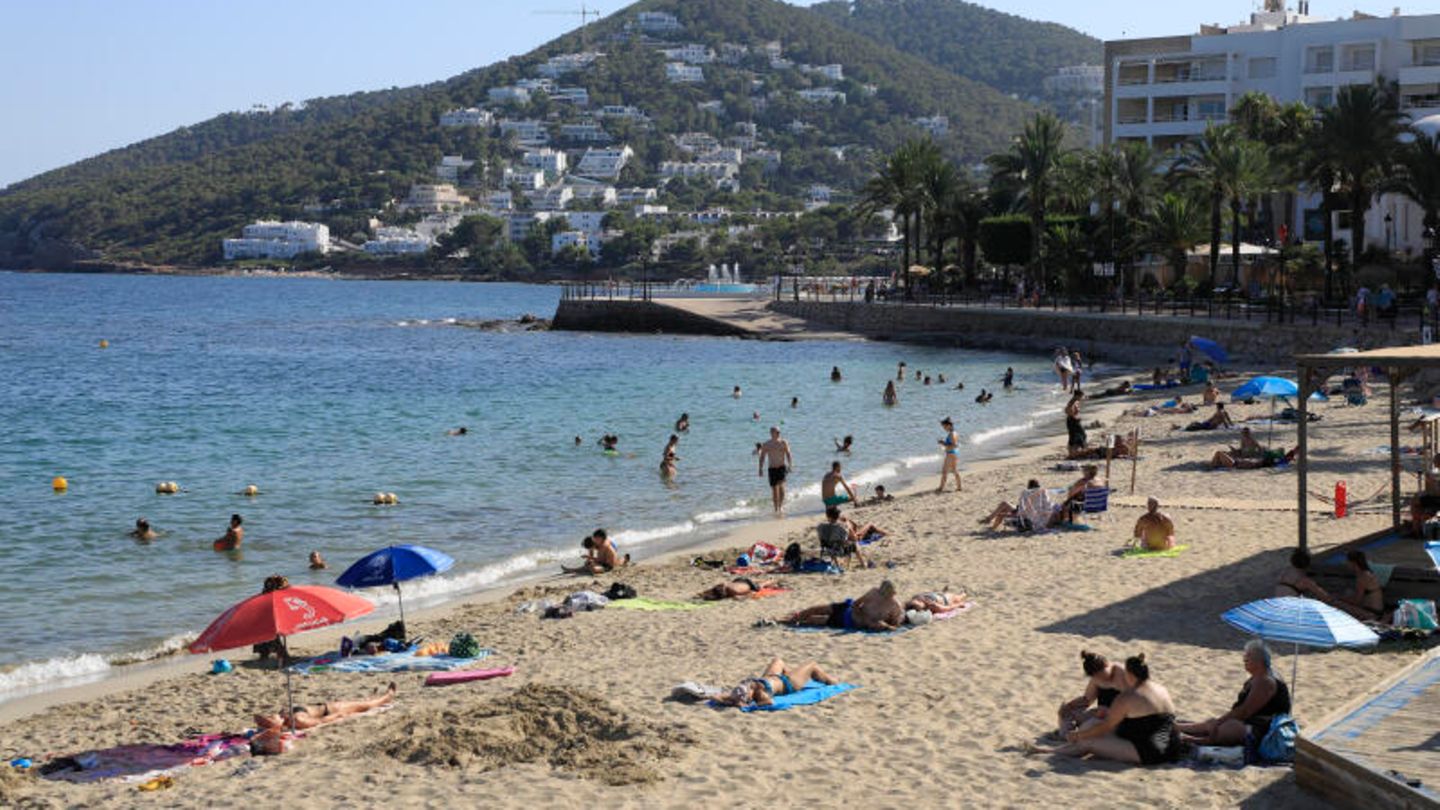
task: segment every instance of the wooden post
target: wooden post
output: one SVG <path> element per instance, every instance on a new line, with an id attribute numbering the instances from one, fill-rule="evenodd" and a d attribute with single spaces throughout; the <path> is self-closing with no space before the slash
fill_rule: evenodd
<path id="1" fill-rule="evenodd" d="M 1392 510 L 1392 527 L 1398 530 L 1400 523 L 1401 502 L 1400 483 L 1401 466 L 1399 428 L 1398 388 L 1396 377 L 1399 369 L 1392 367 L 1386 369 L 1390 392 L 1389 412 L 1390 416 L 1391 458 L 1391 488 Z"/>
<path id="2" fill-rule="evenodd" d="M 1114 454 L 1115 444 L 1116 446 L 1117 435 L 1113 434 L 1108 439 L 1106 456 L 1105 477 L 1106 485 L 1110 487 L 1111 477 L 1111 464 Z"/>
<path id="3" fill-rule="evenodd" d="M 1310 390 L 1310 369 L 1302 364 L 1296 372 L 1299 378 L 1298 405 L 1298 448 L 1297 471 L 1298 491 L 1297 496 L 1298 514 L 1298 548 L 1306 551 L 1308 547 L 1308 493 L 1307 489 L 1308 467 L 1308 447 L 1307 438 L 1308 416 L 1308 401 Z"/>
<path id="4" fill-rule="evenodd" d="M 1138 458 L 1141 442 L 1141 433 L 1138 426 L 1135 431 L 1135 441 L 1132 450 L 1132 472 L 1130 482 L 1129 494 L 1134 495 L 1136 482 L 1136 475 L 1138 464 Z"/>

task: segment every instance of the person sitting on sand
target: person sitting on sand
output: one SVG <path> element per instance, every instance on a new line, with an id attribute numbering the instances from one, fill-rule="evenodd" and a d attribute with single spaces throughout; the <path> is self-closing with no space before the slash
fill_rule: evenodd
<path id="1" fill-rule="evenodd" d="M 141 517 L 136 520 L 135 527 L 128 535 L 137 540 L 143 542 L 148 542 L 152 541 L 158 537 L 158 533 L 151 528 L 147 518 Z"/>
<path id="2" fill-rule="evenodd" d="M 894 500 L 895 496 L 888 493 L 883 484 L 877 484 L 874 488 L 874 495 L 866 503 L 867 505 L 872 504 L 876 504 Z"/>
<path id="3" fill-rule="evenodd" d="M 922 611 L 932 613 L 946 613 L 964 608 L 971 603 L 966 593 L 952 593 L 945 590 L 940 591 L 922 592 L 911 597 L 903 606 L 906 611 Z"/>
<path id="4" fill-rule="evenodd" d="M 1251 458 L 1238 458 L 1228 451 L 1217 451 L 1210 461 L 1211 468 L 1256 469 L 1274 467 L 1283 463 L 1287 464 L 1292 462 L 1298 454 L 1299 450 L 1298 446 L 1286 452 L 1276 449 L 1264 449 L 1259 457 Z"/>
<path id="5" fill-rule="evenodd" d="M 1265 448 L 1255 439 L 1251 430 L 1248 426 L 1242 426 L 1240 434 L 1240 446 L 1230 448 L 1230 454 L 1237 458 L 1252 458 L 1264 456 Z"/>
<path id="6" fill-rule="evenodd" d="M 843 515 L 839 522 L 847 527 L 851 539 L 857 546 L 862 543 L 876 543 L 886 538 L 889 534 L 888 530 L 883 529 L 872 523 L 861 524 Z"/>
<path id="7" fill-rule="evenodd" d="M 1087 678 L 1087 684 L 1083 694 L 1061 705 L 1058 715 L 1059 722 L 1057 736 L 1062 740 L 1071 732 L 1102 720 L 1117 697 L 1131 686 L 1131 682 L 1122 664 L 1109 662 L 1102 654 L 1082 650 L 1080 654 L 1083 671 Z"/>
<path id="8" fill-rule="evenodd" d="M 331 701 L 320 704 L 292 707 L 291 711 L 268 715 L 256 714 L 253 718 L 258 731 L 250 740 L 251 752 L 257 755 L 276 755 L 289 750 L 291 740 L 283 735 L 290 730 L 300 731 L 312 729 L 358 715 L 391 703 L 397 693 L 397 684 L 392 681 L 384 692 L 369 699 L 350 701 Z"/>
<path id="9" fill-rule="evenodd" d="M 1143 546 L 1146 551 L 1159 551 L 1173 548 L 1175 544 L 1175 528 L 1172 520 L 1167 514 L 1160 511 L 1158 499 L 1152 496 L 1147 499 L 1147 510 L 1137 521 L 1129 547 Z"/>
<path id="10" fill-rule="evenodd" d="M 1332 605 L 1363 621 L 1383 621 L 1384 600 L 1382 587 L 1379 580 L 1370 567 L 1365 552 L 1358 550 L 1352 550 L 1346 553 L 1347 564 L 1356 578 L 1354 591 L 1349 594 L 1338 594 L 1332 602 Z"/>
<path id="11" fill-rule="evenodd" d="M 217 551 L 225 551 L 238 550 L 243 540 L 244 534 L 242 517 L 237 514 L 232 514 L 226 534 L 213 542 L 212 547 Z"/>
<path id="12" fill-rule="evenodd" d="M 835 452 L 849 454 L 853 451 L 853 435 L 847 434 L 842 440 L 831 438 L 835 445 Z"/>
<path id="13" fill-rule="evenodd" d="M 1216 402 L 1215 410 L 1211 416 L 1204 420 L 1193 422 L 1183 428 L 1187 432 L 1216 430 L 1222 427 L 1229 428 L 1235 427 L 1225 408 L 1225 404 Z"/>
<path id="14" fill-rule="evenodd" d="M 825 510 L 826 521 L 817 527 L 822 553 L 827 553 L 835 557 L 838 566 L 840 556 L 845 556 L 848 564 L 850 557 L 857 558 L 861 567 L 869 567 L 869 563 L 859 550 L 858 539 L 854 536 L 851 523 L 843 519 L 837 506 L 829 506 Z"/>
<path id="15" fill-rule="evenodd" d="M 1270 652 L 1262 640 L 1253 639 L 1244 646 L 1243 664 L 1248 677 L 1231 709 L 1220 716 L 1199 722 L 1176 724 L 1183 741 L 1197 745 L 1237 746 L 1246 744 L 1247 729 L 1257 742 L 1269 732 L 1271 722 L 1276 715 L 1291 713 L 1291 702 L 1289 688 L 1273 671 Z"/>
<path id="16" fill-rule="evenodd" d="M 1274 594 L 1277 597 L 1309 597 L 1330 603 L 1333 599 L 1326 590 L 1309 577 L 1307 572 L 1312 562 L 1310 554 L 1305 549 L 1297 548 L 1290 554 L 1288 566 L 1278 576 Z"/>
<path id="17" fill-rule="evenodd" d="M 329 567 L 323 558 L 320 551 L 316 550 L 312 550 L 309 554 L 308 562 L 310 570 L 322 570 Z"/>
<path id="18" fill-rule="evenodd" d="M 718 703 L 737 707 L 750 705 L 767 706 L 774 704 L 774 698 L 794 693 L 806 687 L 812 680 L 828 685 L 839 682 L 822 670 L 816 662 L 810 661 L 796 667 L 788 667 L 781 658 L 775 657 L 760 676 L 746 679 L 714 700 Z"/>
<path id="19" fill-rule="evenodd" d="M 1067 522 L 1073 521 L 1075 515 L 1083 510 L 1086 490 L 1092 488 L 1098 488 L 1106 486 L 1106 482 L 1098 477 L 1098 465 L 1088 464 L 1082 467 L 1082 476 L 1078 479 L 1067 489 L 1063 503 L 1062 512 L 1062 521 Z"/>
<path id="20" fill-rule="evenodd" d="M 617 549 L 609 538 L 604 528 L 596 530 L 593 534 L 582 541 L 582 546 L 586 551 L 586 558 L 577 569 L 563 569 L 570 573 L 580 573 L 601 574 L 629 564 L 631 555 L 626 554 L 622 560 Z"/>
<path id="21" fill-rule="evenodd" d="M 1027 753 L 1050 753 L 1076 757 L 1090 756 L 1132 764 L 1151 765 L 1177 761 L 1179 753 L 1179 736 L 1175 728 L 1175 707 L 1168 690 L 1160 683 L 1151 679 L 1144 654 L 1126 659 L 1125 668 L 1130 686 L 1115 698 L 1104 718 L 1093 724 L 1066 732 L 1066 745 L 1052 748 L 1027 746 Z"/>
<path id="22" fill-rule="evenodd" d="M 1138 431 L 1133 430 L 1127 434 L 1112 436 L 1109 444 L 1077 448 L 1073 447 L 1067 449 L 1067 460 L 1095 459 L 1114 459 L 1131 458 L 1136 454 L 1138 443 Z"/>
<path id="23" fill-rule="evenodd" d="M 1207 380 L 1202 393 L 1202 401 L 1205 406 L 1209 406 L 1217 404 L 1220 394 L 1219 389 L 1212 380 Z"/>
<path id="24" fill-rule="evenodd" d="M 823 504 L 828 507 L 857 501 L 858 497 L 850 483 L 843 477 L 841 461 L 833 461 L 829 471 L 822 477 L 821 492 Z"/>
<path id="25" fill-rule="evenodd" d="M 782 623 L 803 626 L 818 626 L 849 630 L 887 631 L 897 629 L 904 620 L 904 609 L 896 597 L 896 589 L 891 581 L 885 580 L 877 587 L 867 592 L 857 599 L 847 599 L 843 601 L 806 608 L 778 620 Z"/>
<path id="26" fill-rule="evenodd" d="M 778 581 L 770 580 L 757 582 L 747 577 L 738 577 L 729 582 L 722 582 L 698 594 L 697 598 L 710 601 L 746 598 L 759 593 L 763 590 L 774 590 L 782 587 Z"/>
<path id="27" fill-rule="evenodd" d="M 983 525 L 987 523 L 991 530 L 998 530 L 1008 519 L 1015 518 L 1024 520 L 1021 510 L 1027 506 L 1027 495 L 1030 501 L 1042 496 L 1048 501 L 1048 493 L 1041 486 L 1037 479 L 1030 479 L 1027 484 L 1027 488 L 1022 492 L 1015 505 L 1002 500 L 992 512 L 978 521 Z M 1043 511 L 1045 515 L 1043 526 L 1048 527 L 1052 522 L 1057 511 L 1053 504 L 1047 504 Z M 1033 527 L 1022 522 L 1022 530 L 1029 530 Z M 1033 502 L 1027 511 L 1033 514 L 1036 510 Z"/>

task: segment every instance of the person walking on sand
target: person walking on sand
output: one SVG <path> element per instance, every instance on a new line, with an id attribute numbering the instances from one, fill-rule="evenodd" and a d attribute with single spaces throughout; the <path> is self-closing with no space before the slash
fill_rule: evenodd
<path id="1" fill-rule="evenodd" d="M 840 460 L 832 463 L 830 471 L 823 476 L 821 484 L 822 492 L 822 499 L 825 506 L 836 506 L 848 502 L 856 502 L 858 498 L 852 486 L 846 481 L 841 472 L 842 466 Z"/>
<path id="2" fill-rule="evenodd" d="M 946 431 L 946 435 L 937 442 L 943 449 L 941 477 L 936 493 L 943 492 L 949 476 L 953 475 L 955 480 L 955 491 L 959 492 L 962 488 L 961 480 L 958 470 L 958 435 L 950 418 L 946 417 L 939 423 Z"/>
<path id="3" fill-rule="evenodd" d="M 773 509 L 776 515 L 784 516 L 785 482 L 788 471 L 794 465 L 789 443 L 781 437 L 780 428 L 771 426 L 770 431 L 770 439 L 760 446 L 758 475 L 765 477 L 768 473 L 768 480 L 771 488 Z"/>
<path id="4" fill-rule="evenodd" d="M 1175 544 L 1175 529 L 1173 521 L 1167 514 L 1159 510 L 1159 500 L 1152 496 L 1147 499 L 1147 511 L 1140 517 L 1135 525 L 1131 546 L 1143 545 L 1144 549 L 1150 551 L 1170 550 Z"/>
<path id="5" fill-rule="evenodd" d="M 898 404 L 898 396 L 894 382 L 888 380 L 882 396 L 882 405 L 889 407 L 894 406 Z"/>
<path id="6" fill-rule="evenodd" d="M 1081 422 L 1080 415 L 1081 401 L 1084 397 L 1084 392 L 1076 390 L 1065 407 L 1066 427 L 1068 436 L 1067 445 L 1071 451 L 1086 448 L 1088 438 Z"/>

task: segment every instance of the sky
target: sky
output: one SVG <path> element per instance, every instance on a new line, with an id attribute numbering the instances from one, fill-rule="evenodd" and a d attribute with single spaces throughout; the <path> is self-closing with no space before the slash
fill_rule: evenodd
<path id="1" fill-rule="evenodd" d="M 404 3 L 350 0 L 17 0 L 0 4 L 7 33 L 0 57 L 0 187 L 75 161 L 226 112 L 311 98 L 435 81 L 527 51 L 578 26 L 580 0 L 410 0 Z M 980 4 L 1029 18 L 1058 22 L 1103 39 L 1195 32 L 1201 22 L 1240 22 L 1255 8 L 1255 0 L 1209 0 L 1201 20 L 1183 3 L 1112 0 L 982 0 Z M 1312 0 L 1312 14 L 1348 14 L 1352 5 L 1330 0 Z M 585 0 L 586 5 L 608 14 L 628 5 L 628 0 Z M 817 0 L 789 0 L 801 6 Z"/>

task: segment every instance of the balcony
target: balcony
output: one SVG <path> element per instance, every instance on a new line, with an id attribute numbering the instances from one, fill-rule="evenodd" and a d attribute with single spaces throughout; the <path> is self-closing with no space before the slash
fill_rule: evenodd
<path id="1" fill-rule="evenodd" d="M 1399 68 L 1398 79 L 1401 85 L 1426 84 L 1440 84 L 1440 64 L 1428 65 L 1405 67 Z"/>
<path id="2" fill-rule="evenodd" d="M 1334 75 L 1334 82 L 1337 87 L 1342 87 L 1352 85 L 1366 85 L 1373 84 L 1375 80 L 1375 71 L 1368 69 L 1361 70 L 1349 70 L 1338 72 Z"/>

